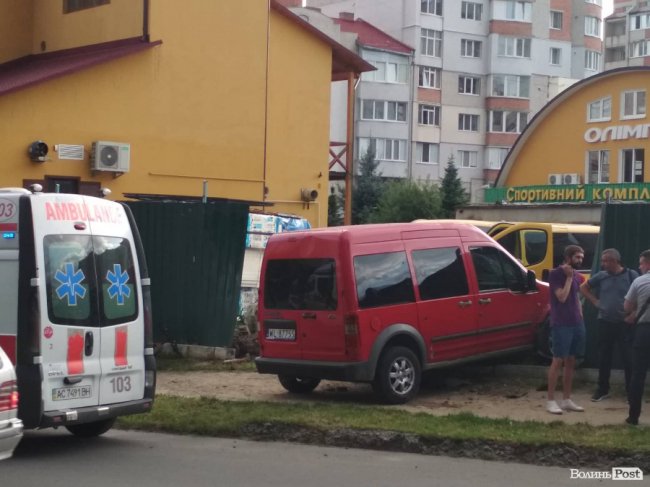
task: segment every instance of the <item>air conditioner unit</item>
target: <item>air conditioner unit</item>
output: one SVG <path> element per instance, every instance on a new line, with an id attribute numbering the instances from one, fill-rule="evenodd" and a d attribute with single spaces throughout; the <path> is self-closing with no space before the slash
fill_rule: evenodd
<path id="1" fill-rule="evenodd" d="M 128 172 L 130 167 L 130 144 L 126 143 L 102 141 L 97 141 L 92 144 L 90 156 L 91 169 L 95 171 L 103 171 L 121 173 Z"/>
<path id="2" fill-rule="evenodd" d="M 576 173 L 571 173 L 573 174 L 563 174 L 562 182 L 567 185 L 574 184 L 580 184 L 580 175 Z"/>
<path id="3" fill-rule="evenodd" d="M 562 174 L 549 174 L 548 177 L 548 184 L 551 185 L 557 185 L 562 184 Z"/>

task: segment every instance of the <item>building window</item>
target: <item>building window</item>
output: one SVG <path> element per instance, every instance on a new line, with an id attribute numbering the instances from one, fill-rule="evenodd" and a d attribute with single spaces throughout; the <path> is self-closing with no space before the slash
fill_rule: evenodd
<path id="1" fill-rule="evenodd" d="M 610 37 L 624 35 L 626 32 L 626 27 L 625 20 L 624 19 L 617 21 L 607 21 L 605 24 L 605 31 L 606 37 Z"/>
<path id="2" fill-rule="evenodd" d="M 468 1 L 462 1 L 461 6 L 461 18 L 466 19 L 472 20 L 476 20 L 480 21 L 482 17 L 482 4 L 474 2 Z"/>
<path id="3" fill-rule="evenodd" d="M 530 22 L 532 19 L 532 3 L 527 1 L 520 1 L 508 0 L 503 2 L 494 2 L 497 4 L 502 4 L 505 8 L 505 19 L 509 20 Z M 495 6 L 495 10 L 501 10 L 501 5 Z"/>
<path id="4" fill-rule="evenodd" d="M 640 183 L 644 182 L 644 149 L 627 149 L 622 151 L 623 155 L 623 167 L 622 182 L 635 183 Z"/>
<path id="5" fill-rule="evenodd" d="M 99 6 L 103 5 L 110 4 L 110 0 L 63 0 L 63 13 L 65 14 Z"/>
<path id="6" fill-rule="evenodd" d="M 600 6 L 602 6 L 602 0 L 585 0 L 586 3 L 589 3 L 594 4 Z"/>
<path id="7" fill-rule="evenodd" d="M 480 77 L 473 76 L 459 75 L 458 82 L 458 93 L 463 94 L 480 95 Z"/>
<path id="8" fill-rule="evenodd" d="M 426 88 L 432 88 L 439 89 L 440 87 L 441 68 L 434 68 L 426 66 L 419 66 L 419 86 Z"/>
<path id="9" fill-rule="evenodd" d="M 594 122 L 611 121 L 611 97 L 606 97 L 590 103 L 588 106 L 587 122 Z"/>
<path id="10" fill-rule="evenodd" d="M 561 48 L 550 47 L 550 56 L 549 63 L 552 65 L 556 66 L 560 66 L 561 64 Z"/>
<path id="11" fill-rule="evenodd" d="M 442 14 L 442 0 L 421 0 L 421 12 L 424 13 L 436 15 L 441 16 Z"/>
<path id="12" fill-rule="evenodd" d="M 406 160 L 406 140 L 398 139 L 370 138 L 359 138 L 358 145 L 359 154 L 366 154 L 369 150 L 375 154 L 375 160 L 396 161 L 400 162 Z"/>
<path id="13" fill-rule="evenodd" d="M 462 168 L 477 168 L 478 152 L 474 151 L 458 150 L 458 165 Z"/>
<path id="14" fill-rule="evenodd" d="M 588 156 L 587 173 L 589 184 L 609 183 L 609 151 L 602 150 L 600 151 L 589 151 Z"/>
<path id="15" fill-rule="evenodd" d="M 650 13 L 641 13 L 643 14 L 632 15 L 630 18 L 630 30 L 638 30 L 647 29 L 650 25 Z"/>
<path id="16" fill-rule="evenodd" d="M 433 164 L 438 164 L 439 160 L 439 145 L 431 143 L 425 143 L 417 142 L 416 145 L 416 159 L 418 163 Z"/>
<path id="17" fill-rule="evenodd" d="M 530 87 L 530 77 L 526 76 L 506 75 L 493 75 L 492 80 L 492 96 L 506 97 L 527 98 L 529 97 Z"/>
<path id="18" fill-rule="evenodd" d="M 498 45 L 498 55 L 508 57 L 530 58 L 531 54 L 531 38 L 522 38 L 503 36 L 499 36 Z"/>
<path id="19" fill-rule="evenodd" d="M 481 41 L 471 40 L 465 39 L 461 39 L 461 57 L 468 57 L 481 58 Z"/>
<path id="20" fill-rule="evenodd" d="M 465 114 L 461 113 L 458 117 L 458 130 L 463 131 L 478 132 L 479 120 L 479 115 L 471 114 Z"/>
<path id="21" fill-rule="evenodd" d="M 626 52 L 625 47 L 616 47 L 612 48 L 607 48 L 605 52 L 605 62 L 611 62 L 624 61 L 626 58 Z"/>
<path id="22" fill-rule="evenodd" d="M 489 112 L 489 122 L 488 131 L 495 133 L 521 133 L 526 125 L 527 123 L 527 118 L 528 114 L 526 112 L 493 110 Z"/>
<path id="23" fill-rule="evenodd" d="M 362 100 L 362 120 L 379 120 L 405 122 L 406 120 L 406 114 L 407 104 L 404 102 L 398 102 L 378 100 Z"/>
<path id="24" fill-rule="evenodd" d="M 374 71 L 366 72 L 362 74 L 362 79 L 365 81 L 396 83 L 405 84 L 408 80 L 408 64 L 403 63 L 376 61 L 370 60 L 369 62 L 377 69 Z"/>
<path id="25" fill-rule="evenodd" d="M 440 31 L 429 29 L 425 29 L 423 28 L 421 32 L 421 51 L 423 55 L 437 57 L 441 57 L 442 39 L 442 31 Z"/>
<path id="26" fill-rule="evenodd" d="M 645 90 L 639 90 L 637 91 L 633 91 L 623 92 L 621 96 L 621 118 L 643 118 L 646 113 L 646 94 Z"/>
<path id="27" fill-rule="evenodd" d="M 508 154 L 509 148 L 493 147 L 487 149 L 487 169 L 500 170 Z"/>
<path id="28" fill-rule="evenodd" d="M 647 56 L 650 51 L 650 40 L 643 40 L 635 42 L 630 44 L 630 57 L 643 57 Z"/>
<path id="29" fill-rule="evenodd" d="M 555 11 L 551 10 L 550 13 L 550 28 L 553 29 L 561 30 L 563 25 L 563 12 L 561 11 Z"/>
<path id="30" fill-rule="evenodd" d="M 420 104 L 418 108 L 418 123 L 422 125 L 427 125 L 440 126 L 440 106 L 430 105 L 426 105 Z"/>
<path id="31" fill-rule="evenodd" d="M 589 16 L 585 16 L 585 35 L 591 36 L 600 37 L 601 31 L 601 19 L 595 17 Z"/>
<path id="32" fill-rule="evenodd" d="M 600 59 L 601 55 L 600 52 L 587 50 L 585 53 L 585 69 L 591 70 L 598 71 L 600 67 Z"/>

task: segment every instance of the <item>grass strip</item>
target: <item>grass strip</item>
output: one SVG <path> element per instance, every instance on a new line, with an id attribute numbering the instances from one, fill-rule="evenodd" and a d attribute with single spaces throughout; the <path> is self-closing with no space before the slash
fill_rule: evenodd
<path id="1" fill-rule="evenodd" d="M 226 401 L 206 397 L 192 398 L 158 395 L 151 413 L 122 417 L 117 424 L 123 428 L 196 435 L 237 437 L 241 436 L 247 425 L 273 423 L 311 428 L 323 431 L 335 429 L 378 430 L 413 434 L 424 438 L 462 440 L 484 440 L 533 446 L 544 446 L 560 444 L 578 448 L 583 447 L 634 453 L 650 453 L 650 428 L 621 425 L 594 426 L 585 423 L 567 424 L 557 421 L 552 423 L 482 418 L 469 413 L 435 416 L 424 413 L 415 413 L 375 406 L 311 403 L 284 403 L 241 401 Z"/>
<path id="2" fill-rule="evenodd" d="M 156 366 L 158 371 L 183 372 L 203 371 L 218 372 L 254 372 L 256 369 L 253 361 L 234 362 L 226 363 L 220 360 L 207 360 L 189 359 L 184 357 L 172 356 L 156 356 Z"/>

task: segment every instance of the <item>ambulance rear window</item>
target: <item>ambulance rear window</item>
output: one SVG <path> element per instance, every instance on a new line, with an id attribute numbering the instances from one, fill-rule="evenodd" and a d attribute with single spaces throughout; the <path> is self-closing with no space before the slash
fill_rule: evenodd
<path id="1" fill-rule="evenodd" d="M 49 319 L 52 323 L 88 326 L 107 326 L 131 321 L 137 317 L 137 296 L 134 263 L 128 240 L 118 237 L 103 237 L 84 235 L 47 235 L 44 240 L 44 245 Z"/>

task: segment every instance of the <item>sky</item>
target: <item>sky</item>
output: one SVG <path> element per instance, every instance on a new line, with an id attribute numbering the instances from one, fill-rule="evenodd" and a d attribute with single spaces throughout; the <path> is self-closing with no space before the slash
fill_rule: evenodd
<path id="1" fill-rule="evenodd" d="M 615 0 L 603 0 L 602 6 L 603 8 L 603 17 L 607 17 L 609 15 L 613 12 L 613 1 Z"/>

